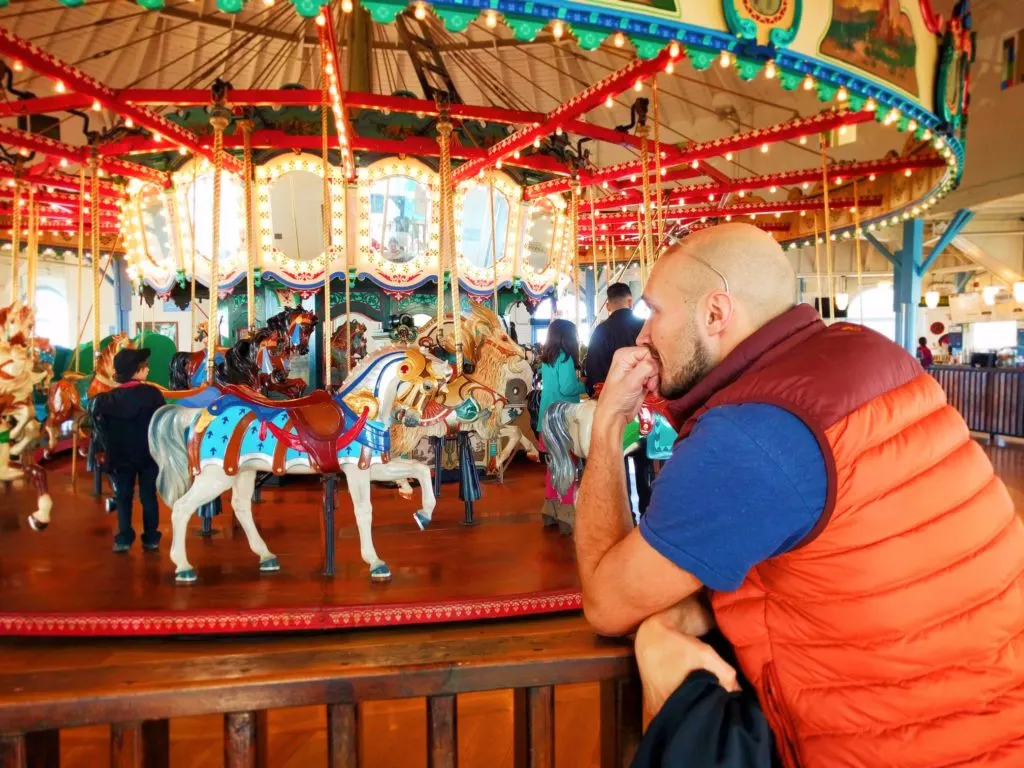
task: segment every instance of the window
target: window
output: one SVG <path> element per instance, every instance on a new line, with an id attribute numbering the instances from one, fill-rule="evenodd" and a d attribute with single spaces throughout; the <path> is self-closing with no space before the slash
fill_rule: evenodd
<path id="1" fill-rule="evenodd" d="M 650 316 L 651 312 L 649 307 L 641 298 L 633 308 L 633 314 L 637 317 L 643 320 L 647 320 Z"/>
<path id="2" fill-rule="evenodd" d="M 975 323 L 971 325 L 972 345 L 973 351 L 997 351 L 1017 345 L 1017 324 L 1015 320 Z"/>
<path id="3" fill-rule="evenodd" d="M 847 316 L 847 321 L 859 323 L 874 330 L 891 339 L 895 339 L 896 328 L 894 306 L 894 295 L 892 285 L 882 283 L 872 288 L 866 289 L 852 299 L 849 304 Z"/>
<path id="4" fill-rule="evenodd" d="M 65 297 L 55 289 L 46 287 L 36 288 L 36 333 L 37 337 L 48 339 L 53 346 L 61 346 L 66 347 L 70 345 L 69 322 L 69 309 Z"/>
<path id="5" fill-rule="evenodd" d="M 1020 30 L 1003 39 L 1002 45 L 1000 86 L 1003 90 L 1024 82 L 1024 59 L 1020 54 L 1024 44 L 1024 30 Z"/>

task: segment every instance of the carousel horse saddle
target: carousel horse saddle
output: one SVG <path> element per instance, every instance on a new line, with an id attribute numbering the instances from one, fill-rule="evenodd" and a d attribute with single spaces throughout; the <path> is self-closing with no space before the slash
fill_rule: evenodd
<path id="1" fill-rule="evenodd" d="M 288 417 L 288 422 L 295 431 L 295 435 L 268 424 L 271 431 L 281 441 L 294 449 L 308 454 L 311 462 L 321 473 L 332 474 L 340 471 L 337 453 L 358 438 L 366 426 L 368 409 L 357 418 L 349 411 L 352 418 L 346 418 L 346 408 L 323 390 L 316 390 L 309 395 L 299 398 L 287 400 L 274 400 L 261 396 L 246 386 L 228 385 L 222 389 L 227 397 L 253 407 L 257 412 L 271 409 L 274 414 L 284 409 Z"/>

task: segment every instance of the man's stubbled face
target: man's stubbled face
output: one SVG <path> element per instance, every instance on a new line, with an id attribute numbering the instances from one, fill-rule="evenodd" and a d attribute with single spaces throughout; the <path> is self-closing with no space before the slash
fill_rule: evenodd
<path id="1" fill-rule="evenodd" d="M 715 365 L 712 353 L 706 341 L 701 337 L 694 314 L 694 307 L 689 302 L 687 308 L 676 314 L 677 322 L 670 327 L 662 313 L 652 312 L 640 339 L 651 352 L 659 367 L 659 393 L 665 399 L 675 399 L 681 397 L 706 376 Z"/>

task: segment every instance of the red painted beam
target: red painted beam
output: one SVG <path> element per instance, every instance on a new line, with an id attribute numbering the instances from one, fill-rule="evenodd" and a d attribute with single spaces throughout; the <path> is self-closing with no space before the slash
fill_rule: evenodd
<path id="1" fill-rule="evenodd" d="M 213 153 L 202 146 L 195 134 L 157 114 L 141 107 L 120 102 L 117 93 L 79 70 L 61 61 L 29 42 L 0 27 L 0 55 L 21 61 L 25 66 L 42 76 L 63 82 L 68 89 L 86 98 L 99 102 L 102 107 L 133 121 L 141 127 L 167 137 L 170 142 L 183 146 L 190 151 L 203 156 L 213 162 Z M 225 157 L 224 162 L 229 170 L 237 172 L 241 170 L 241 164 L 231 157 Z"/>
<path id="2" fill-rule="evenodd" d="M 79 189 L 79 177 L 68 174 L 45 173 L 36 173 L 31 170 L 20 173 L 17 178 L 26 184 L 33 184 L 41 187 L 57 189 L 78 193 Z M 125 191 L 122 186 L 108 181 L 100 181 L 99 189 L 102 195 L 111 198 L 120 198 L 125 196 Z M 16 177 L 14 173 L 8 166 L 0 166 L 0 180 L 11 186 Z"/>
<path id="3" fill-rule="evenodd" d="M 0 118 L 7 117 L 66 111 L 70 109 L 85 109 L 90 106 L 91 100 L 79 94 L 67 93 L 53 96 L 7 101 L 0 103 Z"/>
<path id="4" fill-rule="evenodd" d="M 77 194 L 74 195 L 62 192 L 46 192 L 36 191 L 35 196 L 36 203 L 46 206 L 57 206 L 62 210 L 77 212 L 79 205 L 79 199 Z M 10 209 L 14 199 L 13 189 L 3 186 L 0 190 L 0 204 Z M 117 203 L 101 200 L 99 204 L 101 210 L 116 214 L 120 212 L 120 208 Z M 26 194 L 22 192 L 22 200 L 26 201 Z M 89 205 L 87 201 L 86 206 L 88 211 Z M 53 211 L 55 215 L 60 211 Z"/>
<path id="5" fill-rule="evenodd" d="M 727 176 L 701 161 L 741 150 L 833 130 L 845 125 L 854 125 L 874 119 L 874 112 L 862 111 L 827 112 L 807 118 L 800 118 L 764 129 L 759 129 L 712 141 L 697 143 L 683 150 L 677 158 L 663 162 L 663 167 L 671 167 L 686 163 L 695 163 L 702 172 L 719 178 L 718 183 L 726 183 Z M 638 159 L 601 169 L 592 173 L 593 184 L 622 179 L 641 172 L 642 166 Z M 527 200 L 557 192 L 569 191 L 568 181 L 552 180 L 527 187 L 523 194 Z M 653 159 L 648 165 L 653 168 Z"/>
<path id="6" fill-rule="evenodd" d="M 636 59 L 548 113 L 539 125 L 523 129 L 492 146 L 488 151 L 486 158 L 464 164 L 453 172 L 453 183 L 458 183 L 477 174 L 482 169 L 492 165 L 497 161 L 504 161 L 516 151 L 524 149 L 532 144 L 534 140 L 542 138 L 598 106 L 609 96 L 615 96 L 625 91 L 637 81 L 644 79 L 660 70 L 671 60 L 678 57 L 681 48 L 674 43 L 647 62 Z"/>

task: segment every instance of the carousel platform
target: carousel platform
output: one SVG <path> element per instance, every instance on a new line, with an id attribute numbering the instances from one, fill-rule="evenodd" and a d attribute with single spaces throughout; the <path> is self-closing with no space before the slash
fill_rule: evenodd
<path id="1" fill-rule="evenodd" d="M 321 576 L 320 512 L 321 488 L 317 478 L 297 479 L 280 488 L 264 488 L 262 502 L 253 506 L 256 523 L 282 565 L 280 573 L 262 574 L 225 500 L 225 513 L 214 519 L 212 538 L 199 537 L 200 520 L 190 523 L 188 553 L 200 579 L 192 585 L 176 585 L 170 555 L 169 511 L 162 506 L 162 541 L 158 552 L 143 552 L 138 539 L 129 554 L 111 552 L 116 516 L 104 514 L 102 500 L 90 496 L 91 477 L 79 476 L 77 493 L 71 488 L 70 459 L 48 462 L 54 507 L 51 525 L 43 534 L 29 530 L 25 517 L 34 508 L 32 491 L 17 482 L 0 495 L 0 636 L 118 636 L 224 634 L 327 630 L 494 619 L 577 610 L 581 604 L 571 538 L 542 527 L 539 514 L 543 493 L 543 467 L 525 460 L 513 462 L 503 485 L 488 482 L 476 507 L 477 526 L 462 526 L 463 510 L 456 486 L 445 485 L 430 528 L 420 532 L 413 520 L 420 493 L 408 502 L 390 488 L 374 487 L 374 544 L 394 573 L 390 583 L 372 583 L 359 554 L 358 539 L 347 492 L 342 484 L 338 497 L 337 574 L 332 579 Z M 142 515 L 136 506 L 136 526 Z"/>

